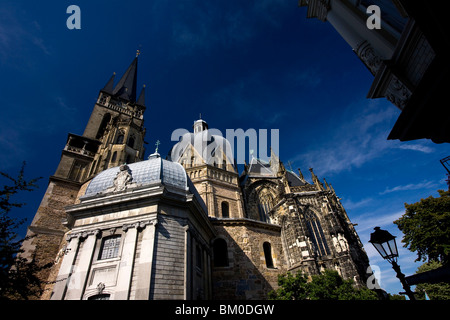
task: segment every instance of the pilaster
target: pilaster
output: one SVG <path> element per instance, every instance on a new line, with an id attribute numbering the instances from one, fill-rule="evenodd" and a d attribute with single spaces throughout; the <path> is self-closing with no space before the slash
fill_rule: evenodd
<path id="1" fill-rule="evenodd" d="M 68 281 L 67 293 L 65 297 L 66 300 L 81 300 L 82 298 L 91 264 L 96 242 L 98 236 L 101 230 L 92 230 L 94 231 L 84 232 L 78 235 L 80 241 L 84 241 L 82 248 L 79 251 L 77 255 L 79 254 L 77 265 L 74 266 L 74 270 L 71 276 Z"/>
<path id="2" fill-rule="evenodd" d="M 124 243 L 123 246 L 116 287 L 114 297 L 115 300 L 127 300 L 129 296 L 134 261 L 138 231 L 136 226 L 132 226 L 124 225 L 122 229 L 125 233 Z"/>
<path id="3" fill-rule="evenodd" d="M 151 282 L 154 246 L 156 229 L 157 223 L 157 219 L 154 219 L 139 223 L 139 228 L 144 229 L 141 231 L 143 234 L 141 246 L 141 253 L 138 261 L 134 262 L 138 264 L 138 266 L 137 270 L 138 270 L 135 300 L 149 300 Z"/>
<path id="4" fill-rule="evenodd" d="M 51 300 L 61 300 L 63 299 L 67 289 L 68 283 L 70 281 L 70 277 L 73 271 L 74 264 L 78 249 L 79 243 L 79 237 L 68 237 L 68 243 L 66 249 L 60 254 L 64 254 L 63 260 L 60 267 L 56 282 L 53 288 L 53 292 L 51 296 Z"/>

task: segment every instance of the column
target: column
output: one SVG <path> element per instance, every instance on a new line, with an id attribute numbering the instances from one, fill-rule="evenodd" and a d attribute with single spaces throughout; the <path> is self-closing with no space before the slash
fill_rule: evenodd
<path id="1" fill-rule="evenodd" d="M 215 196 L 214 187 L 210 184 L 208 184 L 209 195 L 208 200 L 208 215 L 210 216 L 219 217 L 218 213 L 215 209 Z"/>
<path id="2" fill-rule="evenodd" d="M 81 300 L 83 295 L 87 279 L 91 264 L 96 241 L 100 230 L 94 230 L 96 231 L 84 232 L 80 235 L 80 241 L 85 237 L 84 243 L 79 251 L 79 259 L 77 263 L 74 267 L 74 271 L 68 280 L 68 284 L 67 293 L 65 297 L 66 300 Z"/>
<path id="3" fill-rule="evenodd" d="M 136 250 L 137 234 L 138 234 L 137 230 L 138 224 L 133 224 L 131 225 L 124 225 L 122 228 L 124 232 L 126 232 L 123 245 L 121 259 L 119 267 L 117 282 L 116 288 L 114 296 L 114 300 L 128 300 L 132 276 L 134 257 Z"/>
<path id="4" fill-rule="evenodd" d="M 64 252 L 64 255 L 55 284 L 53 288 L 53 292 L 51 296 L 51 300 L 63 300 L 72 271 L 73 266 L 76 256 L 78 248 L 79 242 L 79 236 L 73 236 L 69 234 L 67 237 L 68 244 Z"/>
<path id="5" fill-rule="evenodd" d="M 341 16 L 337 14 L 335 10 L 330 10 L 327 15 L 327 19 L 330 23 L 348 44 L 354 49 L 356 48 L 358 44 L 364 40 L 357 32 L 355 27 L 350 26 L 346 20 Z"/>
<path id="6" fill-rule="evenodd" d="M 148 300 L 149 298 L 151 282 L 152 270 L 153 257 L 156 227 L 157 223 L 156 217 L 154 220 L 149 221 L 145 223 L 141 223 L 139 227 L 144 229 L 141 231 L 143 234 L 141 246 L 141 251 L 139 261 L 134 262 L 138 264 L 137 273 L 138 275 L 135 298 L 137 300 Z"/>
<path id="7" fill-rule="evenodd" d="M 396 45 L 386 34 L 382 34 L 379 30 L 374 29 L 372 30 L 367 28 L 366 21 L 366 17 L 361 17 L 355 13 L 352 9 L 342 3 L 342 1 L 336 0 L 331 2 L 331 9 L 327 14 L 326 18 L 354 50 L 358 44 L 365 40 L 368 41 L 382 60 L 387 60 L 391 58 Z"/>

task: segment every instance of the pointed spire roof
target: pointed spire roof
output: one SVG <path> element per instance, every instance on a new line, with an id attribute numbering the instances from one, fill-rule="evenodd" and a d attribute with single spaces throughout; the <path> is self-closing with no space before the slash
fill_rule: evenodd
<path id="1" fill-rule="evenodd" d="M 270 168 L 273 173 L 276 174 L 282 171 L 283 166 L 279 158 L 273 150 L 271 146 L 270 149 L 271 153 L 270 162 Z"/>
<path id="2" fill-rule="evenodd" d="M 276 177 L 276 173 L 272 172 L 270 164 L 266 162 L 260 161 L 262 160 L 255 158 L 252 154 L 252 159 L 250 163 L 248 171 L 250 175 L 260 175 Z"/>
<path id="3" fill-rule="evenodd" d="M 328 189 L 330 192 L 330 187 L 325 178 L 323 179 L 324 181 L 324 183 L 327 191 Z"/>
<path id="4" fill-rule="evenodd" d="M 137 74 L 137 66 L 138 58 L 137 56 L 132 62 L 114 89 L 113 95 L 124 99 L 131 102 L 136 102 L 136 96 Z"/>
<path id="5" fill-rule="evenodd" d="M 114 85 L 115 73 L 116 75 L 115 71 L 109 80 L 106 84 L 105 86 L 101 91 L 105 92 L 106 93 L 111 94 L 113 93 Z"/>
<path id="6" fill-rule="evenodd" d="M 144 84 L 138 99 L 137 101 L 137 105 L 139 105 L 145 107 L 145 87 L 146 87 Z"/>

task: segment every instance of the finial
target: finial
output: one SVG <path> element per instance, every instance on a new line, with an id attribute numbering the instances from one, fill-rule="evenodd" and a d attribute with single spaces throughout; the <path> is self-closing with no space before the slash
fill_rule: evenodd
<path id="1" fill-rule="evenodd" d="M 300 168 L 297 168 L 298 172 L 299 172 L 299 176 L 301 180 L 305 180 Z"/>
<path id="2" fill-rule="evenodd" d="M 138 49 L 136 53 L 136 59 L 140 54 L 140 50 Z"/>
<path id="3" fill-rule="evenodd" d="M 201 112 L 199 115 L 199 119 L 201 120 L 202 119 Z"/>
<path id="4" fill-rule="evenodd" d="M 156 146 L 155 153 L 158 153 L 159 145 L 160 145 L 160 141 L 158 139 L 157 142 L 155 144 Z"/>

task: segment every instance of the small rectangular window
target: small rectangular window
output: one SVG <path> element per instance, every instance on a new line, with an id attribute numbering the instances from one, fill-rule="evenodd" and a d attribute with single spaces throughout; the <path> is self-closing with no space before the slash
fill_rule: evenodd
<path id="1" fill-rule="evenodd" d="M 119 235 L 120 236 L 116 236 L 108 237 L 103 239 L 99 257 L 99 260 L 109 259 L 118 257 L 120 245 L 121 236 Z"/>

